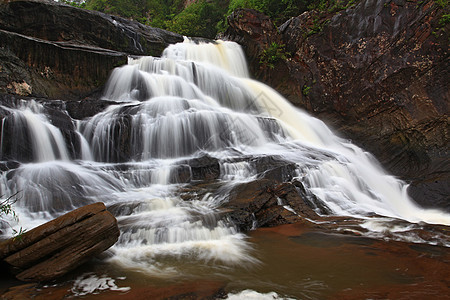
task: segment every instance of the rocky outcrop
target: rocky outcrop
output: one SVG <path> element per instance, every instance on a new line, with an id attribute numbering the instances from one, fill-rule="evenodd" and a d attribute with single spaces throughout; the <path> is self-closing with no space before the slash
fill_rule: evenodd
<path id="1" fill-rule="evenodd" d="M 192 180 L 204 180 L 206 181 L 218 179 L 220 175 L 220 167 L 218 159 L 207 155 L 203 155 L 203 156 L 189 160 L 187 163 L 190 167 L 191 176 Z"/>
<path id="2" fill-rule="evenodd" d="M 271 227 L 284 224 L 291 224 L 304 221 L 304 218 L 314 219 L 319 217 L 313 208 L 317 208 L 314 204 L 308 201 L 301 182 L 293 182 L 278 183 L 275 181 L 267 179 L 260 179 L 236 186 L 231 193 L 229 200 L 222 207 L 227 214 L 240 230 L 247 231 L 253 228 L 264 227 Z"/>
<path id="3" fill-rule="evenodd" d="M 127 55 L 151 55 L 158 56 L 168 44 L 182 41 L 183 37 L 177 34 L 143 25 L 137 22 L 53 2 L 24 1 L 0 3 L 0 93 L 68 100 L 79 100 L 87 96 L 105 83 L 112 68 L 127 63 Z"/>
<path id="4" fill-rule="evenodd" d="M 89 94 L 98 86 L 106 81 L 111 70 L 115 67 L 125 64 L 127 60 L 125 53 L 84 45 L 61 42 L 52 42 L 11 32 L 0 30 L 0 55 L 6 59 L 1 64 L 2 75 L 0 85 L 0 92 L 22 96 L 47 97 L 45 98 L 72 100 Z"/>
<path id="5" fill-rule="evenodd" d="M 118 240 L 119 232 L 116 219 L 106 209 L 104 203 L 95 203 L 75 210 L 29 231 L 17 238 L 11 239 L 0 244 L 0 257 L 20 281 L 47 281 L 61 276 L 77 267 L 92 257 L 101 253 L 113 245 Z"/>
<path id="6" fill-rule="evenodd" d="M 320 12 L 311 11 L 291 19 L 277 29 L 268 18 L 252 10 L 235 11 L 229 19 L 230 28 L 225 37 L 243 44 L 255 75 L 284 94 L 290 101 L 323 119 L 355 142 L 373 153 L 389 171 L 412 183 L 410 193 L 423 205 L 450 208 L 445 187 L 449 187 L 448 146 L 448 106 L 450 95 L 448 83 L 448 33 L 450 26 L 442 16 L 448 13 L 448 7 L 444 8 L 434 1 L 406 1 L 362 0 L 344 10 Z M 273 42 L 283 51 L 273 57 L 271 65 L 260 63 L 261 57 Z"/>
<path id="7" fill-rule="evenodd" d="M 109 49 L 133 55 L 149 55 L 158 56 L 169 44 L 183 41 L 183 36 L 164 30 L 143 25 L 137 22 L 98 12 L 81 9 L 67 5 L 62 5 L 56 2 L 30 1 L 13 1 L 2 5 L 0 12 L 0 29 L 48 41 L 65 42 L 72 44 L 91 45 L 89 46 L 105 49 Z"/>

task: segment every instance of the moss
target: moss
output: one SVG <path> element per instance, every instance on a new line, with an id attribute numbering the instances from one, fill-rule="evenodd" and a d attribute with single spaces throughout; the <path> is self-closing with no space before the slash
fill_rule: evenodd
<path id="1" fill-rule="evenodd" d="M 435 0 L 435 4 L 436 3 L 442 8 L 446 8 L 448 5 L 448 0 Z"/>

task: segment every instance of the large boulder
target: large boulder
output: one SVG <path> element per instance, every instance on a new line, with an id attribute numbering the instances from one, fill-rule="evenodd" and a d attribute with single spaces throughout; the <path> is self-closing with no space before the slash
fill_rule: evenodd
<path id="1" fill-rule="evenodd" d="M 19 280 L 26 281 L 48 281 L 63 275 L 74 269 L 94 256 L 99 254 L 109 248 L 117 241 L 120 234 L 116 220 L 112 214 L 107 211 L 104 203 L 95 203 L 77 209 L 29 231 L 16 238 L 0 243 L 0 259 L 6 264 Z"/>
<path id="2" fill-rule="evenodd" d="M 230 28 L 224 37 L 239 42 L 243 45 L 255 75 L 281 92 L 292 102 L 326 121 L 344 135 L 373 153 L 390 172 L 412 183 L 411 194 L 422 204 L 450 209 L 450 204 L 442 189 L 449 185 L 448 148 L 448 107 L 450 95 L 449 88 L 448 34 L 450 27 L 443 17 L 450 10 L 433 1 L 408 1 L 362 0 L 345 9 L 330 11 L 310 11 L 291 19 L 277 29 L 268 18 L 252 10 L 240 10 L 232 14 L 229 19 Z M 272 60 L 272 64 L 261 64 L 261 58 L 273 42 L 280 49 Z"/>
<path id="3" fill-rule="evenodd" d="M 305 218 L 311 219 L 315 219 L 319 216 L 316 212 L 317 207 L 308 198 L 303 187 L 300 182 L 291 183 L 291 182 L 280 183 L 273 180 L 265 179 L 259 179 L 253 181 L 237 185 L 230 194 L 229 201 L 223 204 L 222 208 L 227 215 L 240 230 L 246 231 L 260 227 L 271 227 L 286 224 L 291 224 L 299 222 L 304 222 Z"/>
<path id="4" fill-rule="evenodd" d="M 158 56 L 168 44 L 184 41 L 183 37 L 177 34 L 143 25 L 137 22 L 124 19 L 97 12 L 77 8 L 55 2 L 31 1 L 0 2 L 0 93 L 13 94 L 23 96 L 44 97 L 52 99 L 75 100 L 84 99 L 104 84 L 113 68 L 127 63 L 127 55 L 149 55 Z"/>

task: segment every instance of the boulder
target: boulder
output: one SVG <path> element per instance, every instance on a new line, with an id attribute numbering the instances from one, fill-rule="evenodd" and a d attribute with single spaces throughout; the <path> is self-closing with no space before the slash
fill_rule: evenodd
<path id="1" fill-rule="evenodd" d="M 268 179 L 279 182 L 290 182 L 295 175 L 296 164 L 283 159 L 282 157 L 271 155 L 263 156 L 251 158 L 249 161 L 250 163 L 255 169 L 260 178 Z"/>
<path id="2" fill-rule="evenodd" d="M 194 180 L 214 180 L 219 178 L 220 174 L 220 167 L 218 159 L 205 154 L 204 156 L 190 160 L 188 163 L 191 168 L 192 178 Z"/>
<path id="3" fill-rule="evenodd" d="M 120 233 L 118 228 L 116 219 L 106 209 L 104 203 L 95 203 L 77 209 L 29 231 L 19 237 L 8 240 L 0 244 L 0 257 L 9 267 L 19 280 L 26 281 L 48 281 L 63 275 L 77 267 L 89 259 L 111 247 L 118 239 Z"/>
<path id="4" fill-rule="evenodd" d="M 450 24 L 443 22 L 444 15 L 448 13 L 448 7 L 441 7 L 436 1 L 406 1 L 362 0 L 344 9 L 306 12 L 288 21 L 276 30 L 267 17 L 251 10 L 238 10 L 229 17 L 230 28 L 224 37 L 241 43 L 251 63 L 250 68 L 257 78 L 267 83 L 282 93 L 293 103 L 307 110 L 322 119 L 359 145 L 373 153 L 389 171 L 405 180 L 412 182 L 413 193 L 422 205 L 445 208 L 450 211 L 450 204 L 448 200 L 437 201 L 443 192 L 439 187 L 449 185 L 448 146 L 448 115 L 450 99 L 448 76 L 449 67 L 448 54 L 448 34 Z M 271 65 L 260 64 L 260 58 L 271 43 L 277 43 L 285 52 Z"/>
<path id="5" fill-rule="evenodd" d="M 180 163 L 189 166 L 189 168 L 180 168 L 177 177 L 185 179 L 184 182 L 187 182 L 186 178 L 190 178 L 190 180 L 197 180 L 206 181 L 215 180 L 220 177 L 220 165 L 218 159 L 207 154 L 203 154 L 202 156 L 185 161 Z"/>
<path id="6" fill-rule="evenodd" d="M 271 227 L 284 224 L 291 224 L 299 222 L 303 222 L 304 218 L 315 219 L 318 217 L 317 213 L 313 210 L 313 206 L 304 193 L 304 189 L 298 188 L 292 183 L 287 182 L 281 183 L 267 179 L 259 179 L 254 181 L 237 185 L 232 191 L 228 201 L 222 207 L 231 220 L 238 226 L 240 230 L 245 231 L 259 227 Z"/>
<path id="7" fill-rule="evenodd" d="M 90 97 L 82 100 L 66 102 L 66 109 L 69 115 L 74 119 L 81 120 L 86 119 L 95 115 L 105 110 L 108 106 L 113 105 L 118 103 L 116 102 L 100 99 L 101 95 L 97 95 L 97 97 Z"/>

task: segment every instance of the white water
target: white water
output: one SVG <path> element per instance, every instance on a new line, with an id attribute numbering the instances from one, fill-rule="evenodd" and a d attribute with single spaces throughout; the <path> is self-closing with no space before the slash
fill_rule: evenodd
<path id="1" fill-rule="evenodd" d="M 11 195 L 18 191 L 22 196 L 16 205 L 21 221 L 15 226 L 31 227 L 79 206 L 96 201 L 103 201 L 117 217 L 121 230 L 119 242 L 113 247 L 114 255 L 111 260 L 125 267 L 137 269 L 160 277 L 181 275 L 176 262 L 189 260 L 226 265 L 242 265 L 256 263 L 246 239 L 227 218 L 220 214 L 220 206 L 228 197 L 221 193 L 191 194 L 189 201 L 183 200 L 177 190 L 194 176 L 186 161 L 206 154 L 220 161 L 220 186 L 232 185 L 257 178 L 259 172 L 245 158 L 275 156 L 296 164 L 297 179 L 304 183 L 308 193 L 314 196 L 335 215 L 348 215 L 370 220 L 373 214 L 415 222 L 450 225 L 450 216 L 438 210 L 425 210 L 416 205 L 407 197 L 405 184 L 384 172 L 370 154 L 333 134 L 324 123 L 295 108 L 271 88 L 248 78 L 245 62 L 240 48 L 234 43 L 200 44 L 186 42 L 170 46 L 161 58 L 145 57 L 131 60 L 128 65 L 115 69 L 105 90 L 104 98 L 122 103 L 113 106 L 87 120 L 77 121 L 77 131 L 80 147 L 78 159 L 70 158 L 61 131 L 51 124 L 38 104 L 3 109 L 11 112 L 2 122 L 2 154 L 4 145 L 5 123 L 21 126 L 30 136 L 33 158 L 33 163 L 23 163 L 16 169 L 2 172 L 0 185 L 2 194 Z"/>
<path id="2" fill-rule="evenodd" d="M 131 287 L 118 287 L 115 279 L 108 277 L 104 275 L 104 276 L 99 277 L 94 274 L 86 274 L 76 279 L 71 290 L 71 291 L 75 297 L 85 296 L 91 294 L 97 294 L 101 292 L 106 290 L 124 292 L 129 291 Z M 126 279 L 124 278 L 116 278 L 119 279 Z"/>
<path id="3" fill-rule="evenodd" d="M 293 298 L 289 298 L 281 297 L 276 293 L 275 292 L 265 293 L 261 293 L 251 290 L 245 290 L 239 293 L 229 293 L 226 299 L 229 300 L 242 300 L 246 299 L 265 300 L 272 300 L 276 299 L 283 300 L 293 300 Z"/>

